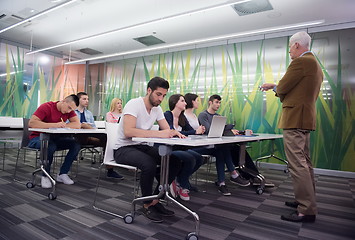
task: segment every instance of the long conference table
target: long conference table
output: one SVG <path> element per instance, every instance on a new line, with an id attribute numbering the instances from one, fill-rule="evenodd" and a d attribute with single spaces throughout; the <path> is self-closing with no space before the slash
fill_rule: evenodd
<path id="1" fill-rule="evenodd" d="M 161 165 L 161 176 L 159 189 L 160 191 L 158 195 L 147 197 L 134 199 L 132 203 L 132 209 L 135 209 L 135 204 L 144 200 L 149 200 L 166 198 L 171 201 L 194 217 L 195 221 L 195 231 L 187 234 L 186 239 L 190 240 L 194 239 L 198 239 L 200 224 L 199 217 L 197 213 L 184 206 L 184 205 L 177 201 L 168 194 L 168 173 L 170 157 L 172 151 L 172 147 L 176 145 L 189 147 L 210 146 L 221 144 L 230 144 L 232 143 L 239 144 L 240 148 L 240 169 L 249 173 L 254 177 L 261 179 L 261 183 L 259 190 L 263 191 L 265 186 L 265 178 L 260 173 L 256 173 L 244 167 L 245 161 L 245 154 L 246 144 L 250 142 L 279 139 L 284 136 L 280 134 L 260 134 L 252 136 L 244 136 L 242 135 L 217 138 L 207 138 L 207 136 L 192 136 L 184 139 L 176 138 L 141 138 L 135 137 L 131 139 L 136 142 L 153 143 L 159 144 L 159 154 L 162 158 Z"/>

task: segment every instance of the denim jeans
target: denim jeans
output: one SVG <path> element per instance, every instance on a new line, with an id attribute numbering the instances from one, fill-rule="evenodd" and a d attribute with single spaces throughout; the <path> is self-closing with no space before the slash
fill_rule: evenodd
<path id="1" fill-rule="evenodd" d="M 212 155 L 216 157 L 216 167 L 217 173 L 218 183 L 224 182 L 225 180 L 225 165 L 230 173 L 231 172 L 235 170 L 235 166 L 234 166 L 232 157 L 231 152 L 231 147 L 228 145 L 223 144 L 221 145 L 217 145 L 216 144 L 214 148 L 203 148 L 203 147 L 191 149 L 194 151 L 203 155 Z"/>
<path id="2" fill-rule="evenodd" d="M 182 151 L 184 150 L 176 150 L 178 151 L 173 151 L 171 155 L 176 157 L 182 162 L 182 166 L 180 171 L 177 176 L 177 181 L 181 187 L 185 189 L 189 189 L 190 187 L 189 179 L 192 174 L 202 165 L 203 161 L 203 160 L 202 156 L 198 153 L 194 151 L 190 150 Z"/>
<path id="3" fill-rule="evenodd" d="M 55 151 L 68 149 L 69 150 L 61 167 L 59 175 L 60 174 L 67 174 L 69 171 L 73 161 L 76 159 L 79 152 L 81 148 L 81 145 L 72 137 L 51 136 L 48 143 L 48 154 L 47 158 L 49 163 L 45 166 L 45 170 L 49 173 L 50 173 L 50 167 L 53 161 L 53 156 Z M 33 148 L 40 149 L 41 144 L 40 137 L 35 137 L 29 141 L 28 147 Z"/>

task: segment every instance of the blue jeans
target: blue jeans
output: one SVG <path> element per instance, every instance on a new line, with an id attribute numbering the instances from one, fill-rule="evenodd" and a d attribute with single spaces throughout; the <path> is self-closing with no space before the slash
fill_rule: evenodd
<path id="1" fill-rule="evenodd" d="M 203 161 L 203 157 L 198 153 L 194 151 L 190 150 L 182 151 L 184 150 L 175 150 L 177 151 L 173 151 L 171 155 L 176 157 L 177 158 L 182 162 L 182 166 L 180 171 L 178 175 L 177 176 L 177 181 L 180 185 L 181 187 L 185 189 L 189 189 L 190 187 L 189 179 L 192 174 L 202 165 Z"/>
<path id="2" fill-rule="evenodd" d="M 225 164 L 229 172 L 235 171 L 235 167 L 233 163 L 233 160 L 231 152 L 231 146 L 223 144 L 221 145 L 217 145 L 216 144 L 214 148 L 203 148 L 203 147 L 192 149 L 192 150 L 197 152 L 203 155 L 212 155 L 216 157 L 216 167 L 217 173 L 218 183 L 224 182 L 225 180 Z"/>
<path id="3" fill-rule="evenodd" d="M 81 146 L 73 137 L 69 137 L 51 136 L 48 143 L 48 154 L 47 158 L 49 163 L 45 165 L 45 169 L 49 174 L 50 172 L 50 167 L 53 161 L 53 156 L 55 151 L 69 149 L 69 150 L 61 167 L 59 175 L 60 174 L 67 174 L 69 171 L 73 161 L 76 159 L 79 152 L 81 148 Z M 35 137 L 29 141 L 28 147 L 33 148 L 40 149 L 41 144 L 40 137 Z"/>

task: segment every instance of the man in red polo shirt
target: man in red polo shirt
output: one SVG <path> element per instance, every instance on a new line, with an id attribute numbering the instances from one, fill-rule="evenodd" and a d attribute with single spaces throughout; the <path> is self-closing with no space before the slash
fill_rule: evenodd
<path id="1" fill-rule="evenodd" d="M 29 128 L 72 128 L 79 129 L 81 125 L 79 120 L 74 110 L 79 104 L 79 99 L 74 93 L 61 101 L 53 102 L 48 102 L 41 105 L 38 108 L 33 114 L 29 122 Z M 71 136 L 59 135 L 52 135 L 49 141 L 48 148 L 48 163 L 45 169 L 50 174 L 50 167 L 53 160 L 54 151 L 67 149 L 69 150 L 62 165 L 56 180 L 65 184 L 73 184 L 73 182 L 68 175 L 72 162 L 76 159 L 81 147 L 79 143 Z M 41 144 L 39 132 L 32 132 L 30 136 L 30 140 L 28 147 L 40 149 Z M 42 188 L 50 188 L 52 185 L 48 177 L 42 175 L 41 182 Z M 70 122 L 66 123 L 67 119 Z"/>

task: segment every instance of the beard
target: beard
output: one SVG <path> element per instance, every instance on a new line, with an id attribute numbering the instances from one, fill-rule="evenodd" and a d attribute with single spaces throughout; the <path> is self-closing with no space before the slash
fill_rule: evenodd
<path id="1" fill-rule="evenodd" d="M 155 107 L 159 106 L 161 102 L 159 100 L 155 101 L 154 100 L 152 94 L 150 94 L 149 97 L 149 103 L 154 107 Z"/>

